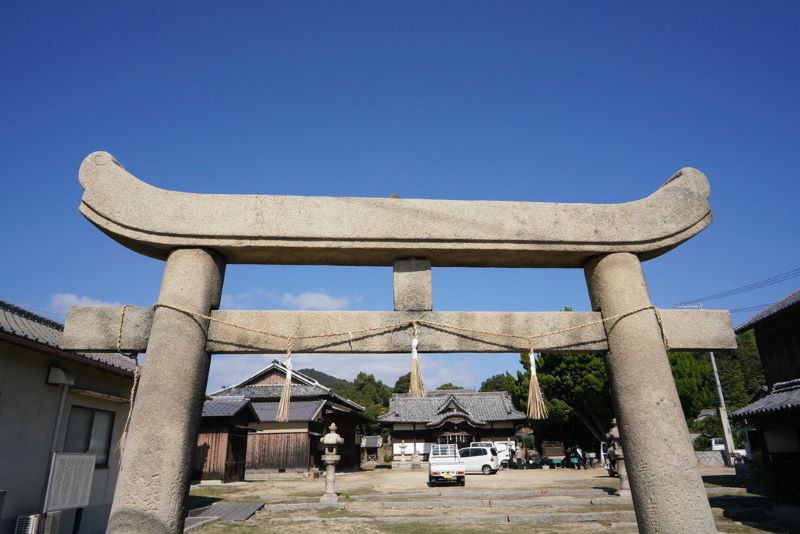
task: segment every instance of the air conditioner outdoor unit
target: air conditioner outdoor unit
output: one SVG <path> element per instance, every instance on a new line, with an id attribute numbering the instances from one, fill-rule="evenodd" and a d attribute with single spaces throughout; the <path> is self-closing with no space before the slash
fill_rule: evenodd
<path id="1" fill-rule="evenodd" d="M 60 523 L 61 511 L 47 513 L 46 516 L 42 514 L 27 515 L 19 516 L 17 518 L 14 534 L 37 534 L 37 530 L 41 521 L 44 521 L 44 534 L 58 534 Z"/>

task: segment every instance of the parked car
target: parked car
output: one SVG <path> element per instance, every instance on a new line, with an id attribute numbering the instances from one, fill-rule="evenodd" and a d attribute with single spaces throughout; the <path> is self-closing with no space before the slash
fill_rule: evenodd
<path id="1" fill-rule="evenodd" d="M 459 450 L 459 454 L 464 464 L 466 473 L 468 474 L 473 473 L 494 474 L 499 470 L 500 466 L 497 454 L 497 450 L 493 447 L 478 446 L 474 447 L 470 447 Z"/>
<path id="2" fill-rule="evenodd" d="M 510 450 L 507 442 L 472 442 L 469 447 L 487 447 L 496 449 L 498 458 L 501 468 L 508 468 L 511 462 Z"/>
<path id="3" fill-rule="evenodd" d="M 431 486 L 438 483 L 455 483 L 461 486 L 465 486 L 465 464 L 461 459 L 457 448 L 455 444 L 436 444 L 431 446 L 429 457 L 429 473 L 428 482 Z"/>
<path id="4" fill-rule="evenodd" d="M 707 442 L 707 450 L 712 451 L 726 451 L 725 443 L 723 438 L 713 438 Z"/>

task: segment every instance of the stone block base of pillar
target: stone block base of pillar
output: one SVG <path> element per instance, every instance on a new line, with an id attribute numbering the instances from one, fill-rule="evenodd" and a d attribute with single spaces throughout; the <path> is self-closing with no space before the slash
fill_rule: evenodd
<path id="1" fill-rule="evenodd" d="M 334 493 L 330 494 L 327 493 L 322 495 L 320 499 L 320 503 L 325 504 L 333 504 L 338 503 L 338 494 Z"/>

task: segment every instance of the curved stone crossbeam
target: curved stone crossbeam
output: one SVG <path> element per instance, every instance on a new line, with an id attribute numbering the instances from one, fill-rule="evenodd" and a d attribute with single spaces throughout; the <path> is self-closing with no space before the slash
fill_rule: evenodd
<path id="1" fill-rule="evenodd" d="M 434 266 L 525 267 L 580 267 L 592 256 L 617 252 L 631 252 L 643 260 L 656 257 L 695 235 L 710 224 L 712 218 L 708 198 L 710 190 L 706 176 L 696 169 L 683 168 L 651 195 L 638 201 L 616 204 L 581 204 L 526 202 L 426 200 L 415 199 L 198 194 L 161 190 L 137 179 L 106 152 L 96 152 L 88 156 L 80 167 L 80 182 L 85 190 L 79 210 L 94 224 L 123 245 L 149 256 L 164 260 L 171 249 L 188 247 L 216 249 L 231 263 L 357 265 L 391 265 L 396 259 L 413 257 L 428 258 Z"/>

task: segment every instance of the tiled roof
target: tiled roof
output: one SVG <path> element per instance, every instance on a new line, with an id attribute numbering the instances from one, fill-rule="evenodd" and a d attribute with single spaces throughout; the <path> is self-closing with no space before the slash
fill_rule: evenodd
<path id="1" fill-rule="evenodd" d="M 287 368 L 277 360 L 273 360 L 268 366 L 236 385 L 213 393 L 212 396 L 223 395 L 242 395 L 249 398 L 273 398 L 280 399 L 283 384 L 250 384 L 274 369 L 285 376 Z M 292 397 L 311 397 L 326 396 L 359 412 L 363 412 L 365 408 L 353 401 L 335 393 L 329 388 L 308 376 L 297 371 L 292 371 L 293 381 L 298 380 L 300 384 L 292 383 Z"/>
<path id="2" fill-rule="evenodd" d="M 0 299 L 0 332 L 27 341 L 40 344 L 60 351 L 64 353 L 69 352 L 60 350 L 60 346 L 64 325 L 55 321 L 46 318 Z M 136 365 L 132 359 L 124 355 L 116 353 L 74 353 L 68 353 L 90 360 L 86 363 L 98 363 L 122 370 L 128 373 L 132 373 Z"/>
<path id="3" fill-rule="evenodd" d="M 288 415 L 288 421 L 312 421 L 326 403 L 328 401 L 324 400 L 291 400 L 289 404 Z M 260 422 L 276 422 L 279 402 L 277 401 L 269 402 L 253 402 L 252 404 Z"/>
<path id="4" fill-rule="evenodd" d="M 735 333 L 739 334 L 752 328 L 764 321 L 787 311 L 797 306 L 800 306 L 800 289 L 797 289 L 782 300 L 775 303 L 758 313 L 735 329 Z"/>
<path id="5" fill-rule="evenodd" d="M 738 419 L 742 419 L 755 416 L 800 409 L 800 378 L 788 381 L 774 384 L 770 393 L 747 406 L 733 413 L 731 418 Z"/>
<path id="6" fill-rule="evenodd" d="M 443 424 L 449 419 L 453 417 L 465 419 L 474 426 L 483 426 L 487 422 L 473 417 L 468 413 L 450 412 L 446 412 L 439 415 L 425 425 L 431 427 L 437 427 Z"/>
<path id="7" fill-rule="evenodd" d="M 514 408 L 510 397 L 507 392 L 477 392 L 469 390 L 451 390 L 441 391 L 429 391 L 426 397 L 418 398 L 412 397 L 408 394 L 393 394 L 391 398 L 388 413 L 378 418 L 380 422 L 389 423 L 401 422 L 414 423 L 428 423 L 433 422 L 446 415 L 453 415 L 446 412 L 441 414 L 439 410 L 445 405 L 449 403 L 451 394 L 457 402 L 457 406 L 462 407 L 470 419 L 479 423 L 497 421 L 520 420 L 526 419 L 526 415 Z"/>
<path id="8" fill-rule="evenodd" d="M 250 404 L 250 400 L 240 397 L 236 398 L 213 398 L 204 402 L 202 413 L 202 417 L 230 417 L 235 415 Z"/>
<path id="9" fill-rule="evenodd" d="M 278 360 L 273 360 L 268 366 L 260 370 L 242 381 L 233 387 L 242 387 L 248 385 L 252 382 L 257 382 L 263 376 L 273 370 L 277 370 L 285 376 L 288 368 Z M 311 385 L 320 387 L 326 390 L 330 389 L 324 386 L 314 379 L 296 370 L 292 370 L 293 382 L 297 381 L 304 385 Z"/>
<path id="10" fill-rule="evenodd" d="M 232 396 L 243 397 L 254 400 L 259 399 L 280 399 L 283 387 L 283 384 L 262 384 L 228 388 L 215 393 L 213 397 Z M 327 389 L 315 386 L 292 384 L 291 399 L 323 397 L 330 395 Z"/>

